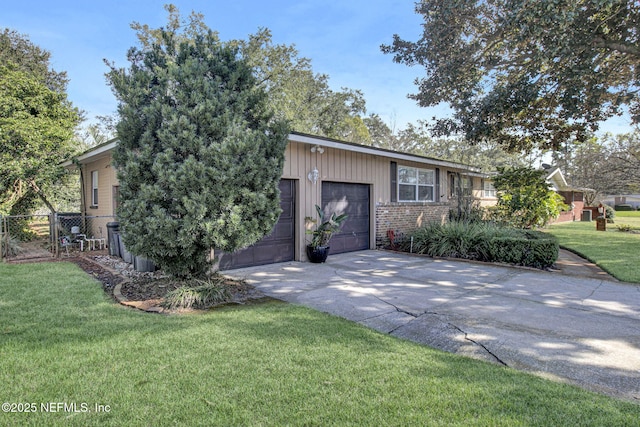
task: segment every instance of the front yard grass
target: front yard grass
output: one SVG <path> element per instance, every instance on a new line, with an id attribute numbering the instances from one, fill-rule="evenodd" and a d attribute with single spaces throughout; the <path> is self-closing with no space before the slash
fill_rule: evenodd
<path id="1" fill-rule="evenodd" d="M 579 221 L 553 224 L 545 230 L 558 238 L 560 246 L 576 253 L 593 262 L 613 276 L 622 281 L 634 283 L 640 283 L 640 269 L 638 269 L 638 263 L 640 251 L 640 234 L 618 231 L 616 225 L 625 224 L 640 228 L 640 212 L 617 212 L 613 224 L 607 224 L 607 231 L 596 231 L 596 221 L 588 222 Z"/>
<path id="2" fill-rule="evenodd" d="M 640 416 L 640 404 L 625 402 L 488 363 L 453 355 L 387 336 L 345 320 L 301 307 L 282 303 L 229 307 L 201 314 L 163 316 L 145 313 L 119 306 L 106 297 L 99 284 L 74 265 L 62 262 L 25 265 L 0 264 L 0 401 L 31 406 L 32 413 L 0 412 L 0 425 L 66 426 L 109 425 L 119 426 L 206 425 L 602 425 L 636 425 Z"/>

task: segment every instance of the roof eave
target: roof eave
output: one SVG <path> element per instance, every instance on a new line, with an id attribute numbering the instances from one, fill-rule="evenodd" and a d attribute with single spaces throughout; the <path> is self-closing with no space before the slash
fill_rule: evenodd
<path id="1" fill-rule="evenodd" d="M 479 176 L 483 177 L 487 175 L 478 168 L 468 165 L 413 154 L 397 152 L 376 147 L 372 147 L 353 143 L 349 143 L 328 138 L 293 132 L 289 135 L 289 140 L 291 141 L 309 144 L 361 153 L 379 156 L 383 156 L 398 160 L 410 161 L 424 163 L 454 169 L 461 169 L 467 171 L 469 175 Z"/>
<path id="2" fill-rule="evenodd" d="M 85 163 L 89 160 L 95 158 L 108 152 L 112 150 L 116 147 L 118 141 L 117 139 L 113 139 L 98 146 L 86 151 L 73 159 L 65 161 L 62 166 L 69 168 L 73 167 L 77 163 L 81 164 Z"/>

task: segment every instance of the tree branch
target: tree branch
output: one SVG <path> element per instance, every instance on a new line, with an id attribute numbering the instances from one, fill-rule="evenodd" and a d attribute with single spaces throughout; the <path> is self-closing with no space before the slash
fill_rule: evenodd
<path id="1" fill-rule="evenodd" d="M 610 50 L 616 51 L 624 54 L 631 55 L 636 57 L 640 57 L 640 48 L 636 45 L 632 45 L 619 42 L 605 40 L 603 37 L 595 37 L 593 40 L 593 46 L 599 48 L 604 48 Z"/>

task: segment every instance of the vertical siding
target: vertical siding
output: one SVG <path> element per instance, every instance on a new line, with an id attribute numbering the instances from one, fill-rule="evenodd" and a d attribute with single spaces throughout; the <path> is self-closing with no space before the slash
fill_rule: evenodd
<path id="1" fill-rule="evenodd" d="M 88 225 L 86 233 L 88 237 L 94 236 L 106 238 L 107 234 L 106 224 L 114 220 L 113 216 L 113 186 L 118 184 L 115 168 L 111 167 L 111 155 L 109 154 L 83 166 L 84 201 L 83 212 L 84 216 L 95 216 L 106 217 L 93 219 L 87 223 Z M 91 207 L 92 181 L 92 171 L 98 171 L 98 207 Z"/>
<path id="2" fill-rule="evenodd" d="M 315 204 L 320 205 L 322 197 L 321 190 L 323 181 L 365 184 L 370 185 L 370 234 L 371 238 L 370 247 L 375 247 L 376 206 L 390 204 L 391 194 L 389 175 L 391 158 L 381 154 L 371 154 L 323 146 L 325 153 L 311 152 L 312 144 L 290 141 L 286 149 L 282 178 L 296 180 L 296 205 L 295 210 L 296 232 L 295 259 L 300 260 L 306 259 L 305 250 L 307 237 L 305 233 L 306 225 L 304 220 L 306 216 L 315 217 Z M 84 214 L 94 216 L 113 215 L 112 187 L 118 184 L 115 169 L 110 165 L 111 157 L 108 155 L 83 166 L 86 205 Z M 91 193 L 91 170 L 99 170 L 99 203 L 97 209 L 90 209 Z M 439 167 L 440 183 L 439 194 L 446 196 L 434 202 L 447 202 L 448 184 L 447 173 L 451 170 Z M 396 159 L 397 164 L 435 170 L 435 166 L 420 162 L 403 161 Z M 315 184 L 309 181 L 307 175 L 315 166 L 321 175 Z M 479 187 L 479 182 L 474 181 L 474 189 Z M 317 140 L 321 147 L 323 140 Z"/>
<path id="3" fill-rule="evenodd" d="M 83 170 L 85 197 L 85 214 L 92 216 L 112 215 L 113 211 L 112 189 L 114 185 L 118 185 L 115 170 L 111 165 L 111 156 L 105 156 L 105 157 L 84 165 Z M 98 171 L 98 204 L 97 208 L 91 207 L 92 179 L 92 171 Z"/>
<path id="4" fill-rule="evenodd" d="M 286 151 L 283 178 L 298 179 L 296 231 L 296 259 L 301 260 L 305 259 L 304 251 L 307 239 L 305 217 L 315 217 L 315 205 L 321 205 L 321 195 L 322 181 L 327 181 L 366 184 L 370 185 L 371 203 L 370 207 L 371 219 L 371 238 L 370 247 L 375 247 L 375 234 L 373 224 L 375 224 L 375 206 L 379 203 L 388 203 L 390 198 L 390 189 L 388 179 L 390 159 L 384 157 L 326 147 L 323 154 L 310 152 L 313 145 L 297 142 L 290 142 Z M 309 181 L 307 175 L 315 166 L 318 170 L 321 176 L 315 184 Z"/>

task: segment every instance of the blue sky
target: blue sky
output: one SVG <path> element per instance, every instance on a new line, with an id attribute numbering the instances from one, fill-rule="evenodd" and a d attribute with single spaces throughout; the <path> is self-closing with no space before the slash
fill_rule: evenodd
<path id="1" fill-rule="evenodd" d="M 331 88 L 338 90 L 342 87 L 362 90 L 366 99 L 368 113 L 377 113 L 392 128 L 404 128 L 406 123 L 447 114 L 447 108 L 419 108 L 406 94 L 417 92 L 414 80 L 423 70 L 393 63 L 392 56 L 381 54 L 380 45 L 391 42 L 394 33 L 408 40 L 417 40 L 420 34 L 422 18 L 414 12 L 414 0 L 261 0 L 173 0 L 185 18 L 192 11 L 203 12 L 207 26 L 219 32 L 222 40 L 245 39 L 263 26 L 271 30 L 274 43 L 297 46 L 300 56 L 310 58 L 314 72 L 328 74 Z M 113 61 L 118 66 L 127 68 L 126 51 L 138 42 L 129 24 L 134 21 L 155 28 L 166 24 L 167 14 L 162 6 L 168 1 L 137 0 L 79 1 L 57 0 L 0 0 L 0 27 L 7 27 L 27 35 L 33 43 L 51 52 L 53 69 L 67 72 L 70 81 L 67 92 L 74 105 L 85 111 L 90 122 L 97 115 L 113 114 L 116 109 L 116 101 L 104 77 L 107 68 L 102 59 Z M 623 118 L 610 121 L 604 129 L 614 132 L 629 132 L 628 122 Z"/>

